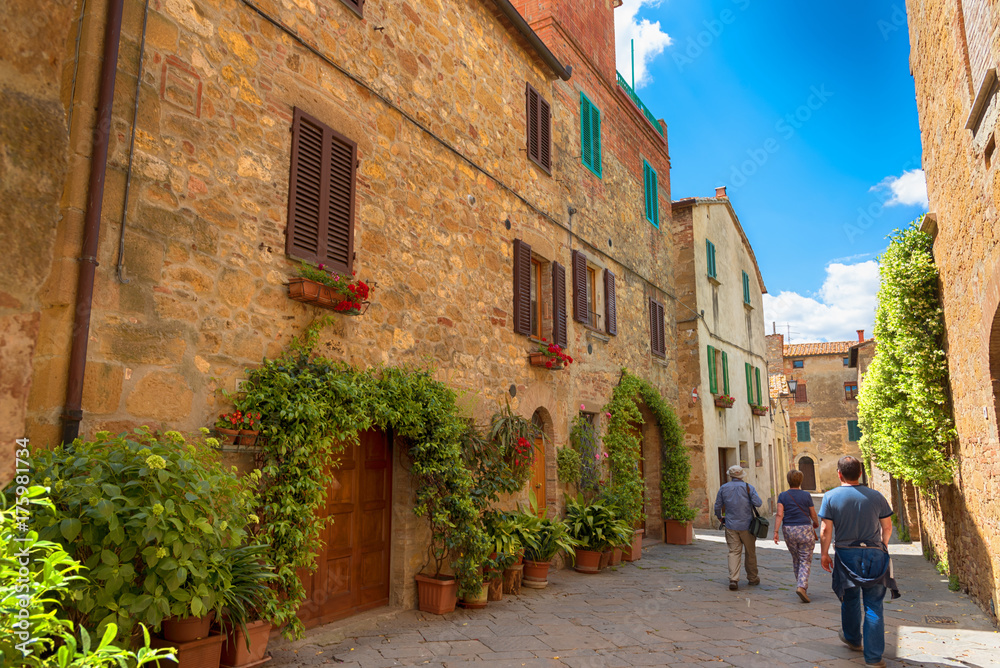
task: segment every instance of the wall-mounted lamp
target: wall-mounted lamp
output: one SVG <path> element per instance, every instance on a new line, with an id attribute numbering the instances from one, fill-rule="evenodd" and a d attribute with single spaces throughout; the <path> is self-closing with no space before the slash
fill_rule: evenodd
<path id="1" fill-rule="evenodd" d="M 796 392 L 798 381 L 794 379 L 789 379 L 787 382 L 790 394 L 795 394 Z"/>

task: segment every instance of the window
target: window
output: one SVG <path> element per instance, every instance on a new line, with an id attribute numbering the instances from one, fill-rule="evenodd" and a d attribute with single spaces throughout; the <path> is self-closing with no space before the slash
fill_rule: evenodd
<path id="1" fill-rule="evenodd" d="M 755 467 L 763 467 L 763 462 L 762 445 L 759 443 L 755 443 L 754 445 Z"/>
<path id="2" fill-rule="evenodd" d="M 803 369 L 804 367 L 804 360 L 793 360 L 792 364 L 794 369 Z"/>
<path id="3" fill-rule="evenodd" d="M 598 323 L 598 317 L 596 299 L 596 276 L 597 272 L 595 268 L 591 266 L 587 266 L 587 302 L 588 324 L 592 327 L 597 327 Z"/>
<path id="4" fill-rule="evenodd" d="M 353 245 L 357 144 L 296 107 L 293 114 L 288 222 L 286 244 L 286 253 L 292 257 L 325 265 L 334 271 L 350 274 L 353 263 Z"/>
<path id="5" fill-rule="evenodd" d="M 607 270 L 604 271 L 605 303 L 605 331 L 610 335 L 617 335 L 617 330 L 616 286 L 614 274 Z"/>
<path id="6" fill-rule="evenodd" d="M 656 171 L 651 167 L 647 161 L 643 160 L 644 170 L 645 212 L 647 221 L 659 229 L 658 204 L 658 181 Z"/>
<path id="7" fill-rule="evenodd" d="M 601 113 L 593 103 L 581 92 L 581 151 L 583 164 L 597 176 L 602 178 L 601 141 Z"/>
<path id="8" fill-rule="evenodd" d="M 546 172 L 551 174 L 551 108 L 549 104 L 530 84 L 526 84 L 526 114 L 527 136 L 526 141 L 528 157 Z"/>
<path id="9" fill-rule="evenodd" d="M 658 357 L 665 358 L 664 310 L 662 303 L 650 298 L 649 303 L 650 327 L 650 334 L 651 350 L 652 354 Z"/>
<path id="10" fill-rule="evenodd" d="M 860 440 L 861 436 L 861 432 L 857 420 L 847 420 L 848 436 L 848 440 L 852 442 L 856 442 Z"/>
<path id="11" fill-rule="evenodd" d="M 849 366 L 850 362 L 850 358 L 848 357 L 844 357 L 843 359 L 842 357 L 843 365 L 844 366 Z"/>
<path id="12" fill-rule="evenodd" d="M 712 242 L 706 239 L 707 267 L 707 273 L 710 278 L 717 278 L 716 253 L 716 247 Z"/>
<path id="13" fill-rule="evenodd" d="M 553 329 L 552 338 L 555 343 L 563 347 L 567 346 L 567 317 L 565 268 L 557 262 L 552 262 L 552 271 L 553 286 L 552 290 L 553 312 Z"/>
<path id="14" fill-rule="evenodd" d="M 845 400 L 856 400 L 858 393 L 858 385 L 855 383 L 845 383 Z"/>
<path id="15" fill-rule="evenodd" d="M 749 305 L 751 304 L 750 283 L 750 278 L 746 271 L 742 272 L 743 292 L 743 298 L 744 304 Z"/>
<path id="16" fill-rule="evenodd" d="M 763 405 L 764 403 L 762 399 L 761 387 L 760 372 L 760 368 L 756 367 L 754 369 L 755 378 L 756 398 L 756 405 Z"/>
<path id="17" fill-rule="evenodd" d="M 531 262 L 530 289 L 530 334 L 538 338 L 542 338 L 542 263 L 538 260 L 532 257 Z"/>
<path id="18" fill-rule="evenodd" d="M 807 394 L 806 385 L 803 381 L 799 381 L 796 388 L 795 397 L 795 403 L 807 403 Z"/>
<path id="19" fill-rule="evenodd" d="M 513 289 L 514 298 L 513 321 L 514 331 L 519 334 L 532 335 L 532 310 L 531 289 L 532 257 L 530 245 L 518 239 L 514 239 L 514 266 L 513 275 L 514 284 Z"/>
<path id="20" fill-rule="evenodd" d="M 810 425 L 809 421 L 796 421 L 796 437 L 798 442 L 811 442 Z"/>
<path id="21" fill-rule="evenodd" d="M 359 16 L 363 16 L 363 8 L 366 0 L 341 0 L 346 6 Z"/>
<path id="22" fill-rule="evenodd" d="M 763 403 L 762 400 L 760 378 L 760 372 L 759 368 L 753 366 L 749 363 L 745 363 L 745 370 L 747 394 L 748 403 L 752 405 L 759 405 Z"/>
<path id="23" fill-rule="evenodd" d="M 709 384 L 710 386 L 710 393 L 714 395 L 719 393 L 720 384 L 723 395 L 730 395 L 730 390 L 728 368 L 728 356 L 726 352 L 717 349 L 708 345 Z"/>
<path id="24" fill-rule="evenodd" d="M 588 274 L 587 257 L 583 252 L 573 250 L 572 255 L 572 270 L 573 292 L 574 320 L 585 324 L 589 323 L 588 288 Z"/>

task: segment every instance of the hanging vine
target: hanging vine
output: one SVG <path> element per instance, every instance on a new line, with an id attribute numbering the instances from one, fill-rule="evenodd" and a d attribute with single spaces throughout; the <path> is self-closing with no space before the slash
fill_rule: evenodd
<path id="1" fill-rule="evenodd" d="M 874 332 L 877 343 L 876 354 L 864 377 L 858 403 L 859 422 L 862 432 L 860 446 L 864 454 L 892 475 L 924 487 L 934 483 L 951 483 L 955 467 L 948 454 L 949 443 L 956 437 L 948 402 L 948 372 L 946 355 L 941 346 L 944 334 L 943 312 L 939 302 L 938 273 L 932 254 L 932 238 L 919 229 L 920 220 L 893 234 L 888 249 L 879 259 L 881 276 Z"/>

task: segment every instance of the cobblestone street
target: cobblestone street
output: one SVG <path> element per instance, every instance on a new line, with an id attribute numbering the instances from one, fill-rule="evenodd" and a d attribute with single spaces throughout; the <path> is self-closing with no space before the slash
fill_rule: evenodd
<path id="1" fill-rule="evenodd" d="M 272 666 L 284 668 L 336 664 L 344 668 L 407 665 L 459 667 L 467 664 L 510 667 L 570 666 L 580 668 L 630 666 L 846 667 L 864 665 L 862 657 L 838 641 L 839 605 L 830 588 L 830 576 L 819 567 L 818 546 L 809 588 L 812 604 L 802 604 L 795 595 L 789 553 L 769 540 L 757 542 L 762 586 L 750 588 L 743 579 L 737 592 L 727 590 L 726 548 L 721 531 L 699 531 L 694 545 L 681 547 L 648 542 L 641 561 L 596 575 L 582 575 L 567 569 L 550 575 L 550 587 L 539 591 L 524 589 L 521 597 L 508 597 L 480 611 L 459 610 L 442 618 L 414 611 L 374 617 L 369 630 L 338 631 L 337 625 L 312 630 L 306 640 L 274 647 Z M 976 605 L 963 594 L 949 591 L 946 582 L 920 554 L 920 545 L 892 545 L 895 570 L 903 597 L 886 604 L 887 633 L 886 658 L 888 666 L 962 666 L 969 668 L 1000 666 L 1000 635 Z M 934 618 L 947 618 L 955 623 L 934 623 Z"/>

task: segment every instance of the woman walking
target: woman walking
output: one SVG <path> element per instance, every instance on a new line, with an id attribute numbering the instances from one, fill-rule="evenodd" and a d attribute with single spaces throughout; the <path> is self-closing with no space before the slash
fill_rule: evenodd
<path id="1" fill-rule="evenodd" d="M 774 543 L 779 544 L 778 531 L 780 526 L 787 547 L 792 557 L 793 569 L 795 573 L 797 586 L 796 593 L 804 603 L 810 602 L 807 592 L 812 559 L 816 538 L 815 528 L 820 525 L 811 494 L 800 489 L 803 478 L 802 471 L 790 470 L 786 476 L 790 489 L 781 493 L 778 498 L 777 517 L 774 534 Z"/>

